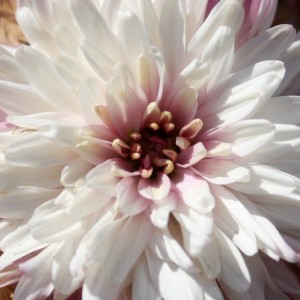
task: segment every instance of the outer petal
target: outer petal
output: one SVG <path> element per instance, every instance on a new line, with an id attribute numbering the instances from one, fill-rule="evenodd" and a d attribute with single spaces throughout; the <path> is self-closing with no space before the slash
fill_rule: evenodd
<path id="1" fill-rule="evenodd" d="M 198 174 L 210 182 L 216 184 L 229 184 L 233 182 L 248 182 L 250 178 L 249 176 L 250 174 L 249 170 L 245 167 L 228 160 L 214 159 L 205 159 L 200 162 L 194 166 L 197 174 Z"/>
<path id="2" fill-rule="evenodd" d="M 227 126 L 224 126 L 208 135 L 205 138 L 227 143 L 231 143 L 231 149 L 232 153 L 240 157 L 243 157 L 248 155 L 267 144 L 273 139 L 275 132 L 275 126 L 269 122 L 265 120 L 254 120 L 245 120 L 236 122 Z"/>
<path id="3" fill-rule="evenodd" d="M 78 101 L 73 91 L 59 74 L 51 63 L 50 59 L 33 49 L 28 47 L 21 47 L 17 52 L 16 57 L 18 65 L 27 77 L 29 81 L 48 102 L 52 105 L 59 110 L 70 112 L 78 112 L 79 108 Z"/>
<path id="4" fill-rule="evenodd" d="M 223 232 L 216 228 L 215 229 L 215 234 L 217 238 L 218 244 L 220 251 L 219 251 L 221 258 L 221 272 L 220 277 L 221 281 L 223 281 L 233 289 L 238 292 L 242 292 L 246 291 L 249 287 L 251 281 L 250 274 L 242 256 L 238 250 L 230 240 Z"/>
<path id="5" fill-rule="evenodd" d="M 65 164 L 74 158 L 74 154 L 72 150 L 67 147 L 61 146 L 40 136 L 40 135 L 36 133 L 32 133 L 26 136 L 20 137 L 16 141 L 11 143 L 5 152 L 5 157 L 8 162 L 18 165 L 22 166 L 41 167 L 46 167 L 61 164 Z"/>
<path id="6" fill-rule="evenodd" d="M 118 179 L 113 175 L 111 171 L 112 165 L 113 160 L 108 160 L 97 166 L 88 173 L 86 178 L 88 187 L 89 186 L 98 189 L 105 195 L 114 196 L 115 192 L 114 188 L 118 181 Z"/>
<path id="7" fill-rule="evenodd" d="M 158 292 L 154 286 L 151 280 L 148 268 L 147 262 L 144 256 L 139 260 L 139 262 L 135 268 L 133 273 L 132 294 L 132 300 L 162 300 Z"/>

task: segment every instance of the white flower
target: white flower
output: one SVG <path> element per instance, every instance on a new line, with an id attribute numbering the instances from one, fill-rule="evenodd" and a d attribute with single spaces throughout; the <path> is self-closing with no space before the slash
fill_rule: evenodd
<path id="1" fill-rule="evenodd" d="M 300 73 L 299 37 L 291 26 L 282 25 L 269 29 L 263 27 L 269 20 L 244 38 L 246 19 L 241 0 L 223 0 L 211 9 L 205 1 L 153 0 L 96 1 L 88 0 L 20 0 L 17 19 L 31 46 L 21 46 L 13 54 L 1 48 L 0 108 L 7 117 L 1 116 L 0 215 L 0 248 L 3 253 L 0 259 L 0 286 L 17 283 L 14 300 L 45 299 L 49 296 L 59 300 L 80 295 L 84 300 L 105 299 L 163 300 L 230 299 L 287 299 L 287 295 L 299 295 L 299 281 L 286 263 L 299 262 L 300 163 L 299 96 L 285 96 L 295 90 L 295 83 Z"/>

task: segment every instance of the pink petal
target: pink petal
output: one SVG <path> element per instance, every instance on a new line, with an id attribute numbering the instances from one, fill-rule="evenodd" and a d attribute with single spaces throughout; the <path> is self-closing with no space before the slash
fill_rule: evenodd
<path id="1" fill-rule="evenodd" d="M 114 127 L 120 138 L 126 139 L 131 133 L 139 131 L 142 122 L 143 114 L 146 108 L 147 103 L 144 95 L 138 87 L 129 68 L 123 64 L 117 64 L 107 85 L 107 106 L 112 120 L 114 120 Z"/>
<path id="2" fill-rule="evenodd" d="M 192 146 L 181 152 L 178 156 L 176 160 L 177 165 L 178 165 L 183 168 L 186 168 L 195 164 L 205 157 L 206 153 L 206 149 L 205 148 L 201 142 L 198 143 Z"/>
<path id="3" fill-rule="evenodd" d="M 119 211 L 125 215 L 135 215 L 141 212 L 146 209 L 150 201 L 140 196 L 137 189 L 138 182 L 139 178 L 135 177 L 127 177 L 120 180 L 116 188 L 116 194 L 117 198 L 115 208 Z"/>
<path id="4" fill-rule="evenodd" d="M 159 172 L 154 176 L 156 177 L 147 179 L 143 178 L 140 178 L 138 185 L 138 190 L 141 196 L 154 201 L 159 201 L 166 197 L 169 193 L 171 188 L 171 183 L 169 178 L 166 174 Z"/>
<path id="5" fill-rule="evenodd" d="M 181 199 L 189 206 L 199 212 L 204 213 L 210 212 L 214 208 L 215 202 L 214 196 L 211 193 L 207 182 L 192 172 L 188 170 L 177 170 L 173 178 L 172 178 L 174 188 Z"/>

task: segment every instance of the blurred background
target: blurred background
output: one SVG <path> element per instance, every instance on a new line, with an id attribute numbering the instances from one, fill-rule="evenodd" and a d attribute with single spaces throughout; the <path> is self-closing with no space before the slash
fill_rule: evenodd
<path id="1" fill-rule="evenodd" d="M 0 44 L 16 45 L 22 43 L 26 43 L 26 40 L 23 35 L 20 31 L 16 22 L 14 15 L 16 8 L 16 0 L 0 0 Z M 300 0 L 278 0 L 278 6 L 277 13 L 274 21 L 274 25 L 284 23 L 288 23 L 293 25 L 298 31 L 300 28 Z"/>
<path id="2" fill-rule="evenodd" d="M 278 6 L 276 16 L 274 21 L 274 25 L 276 24 L 287 23 L 292 24 L 299 32 L 300 28 L 300 0 L 278 0 Z"/>
<path id="3" fill-rule="evenodd" d="M 26 41 L 23 35 L 20 31 L 15 19 L 15 16 L 14 16 L 16 8 L 16 0 L 0 0 L 0 43 L 2 44 L 15 45 L 22 43 L 26 43 Z"/>

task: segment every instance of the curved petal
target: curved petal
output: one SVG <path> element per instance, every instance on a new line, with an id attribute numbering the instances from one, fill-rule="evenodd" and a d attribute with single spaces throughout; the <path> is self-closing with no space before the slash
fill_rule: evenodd
<path id="1" fill-rule="evenodd" d="M 169 193 L 171 188 L 171 183 L 169 178 L 166 174 L 159 172 L 154 176 L 156 177 L 147 179 L 141 177 L 138 183 L 138 190 L 141 196 L 154 201 L 159 201 L 163 199 L 168 196 Z"/>
<path id="2" fill-rule="evenodd" d="M 188 170 L 176 170 L 176 171 L 172 179 L 172 184 L 179 197 L 185 202 L 185 204 L 192 208 L 201 213 L 205 213 L 209 212 L 213 209 L 215 204 L 215 200 L 206 181 L 196 175 L 192 172 Z"/>

